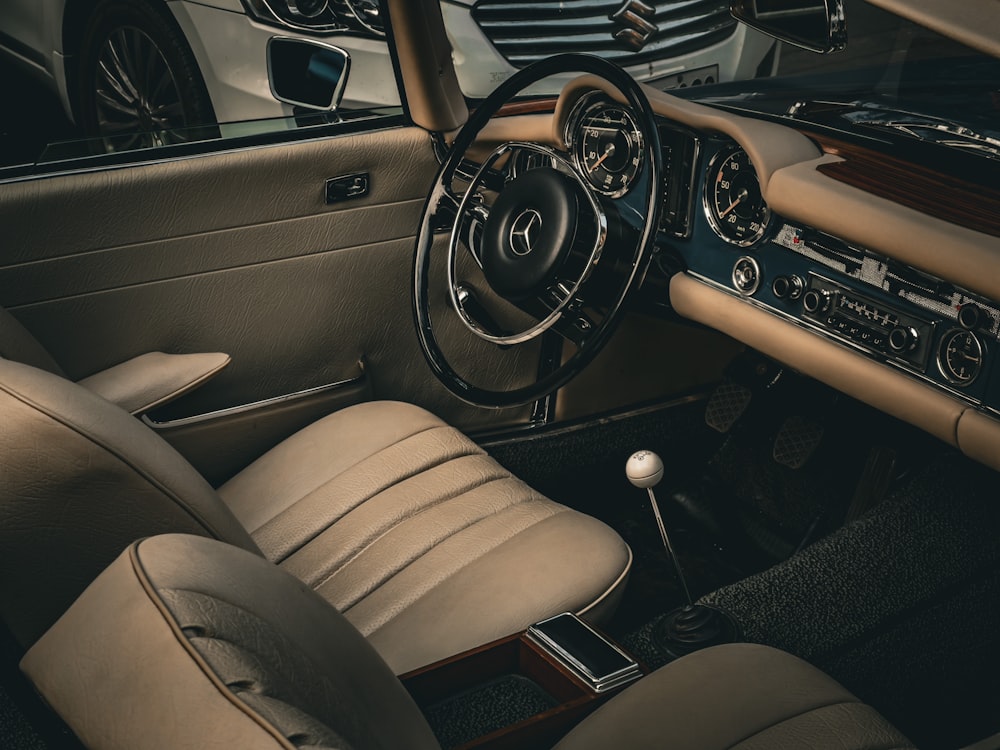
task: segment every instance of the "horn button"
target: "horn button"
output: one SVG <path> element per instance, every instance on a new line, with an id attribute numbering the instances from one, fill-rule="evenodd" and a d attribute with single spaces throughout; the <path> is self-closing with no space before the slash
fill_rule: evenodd
<path id="1" fill-rule="evenodd" d="M 484 228 L 482 249 L 483 271 L 491 287 L 501 296 L 515 300 L 539 294 L 555 279 L 565 263 L 576 241 L 581 202 L 580 185 L 550 166 L 529 170 L 508 183 L 492 207 Z"/>

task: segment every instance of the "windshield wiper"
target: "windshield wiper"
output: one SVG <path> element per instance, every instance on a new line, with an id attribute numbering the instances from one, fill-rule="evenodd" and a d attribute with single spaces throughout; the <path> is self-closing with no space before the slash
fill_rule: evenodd
<path id="1" fill-rule="evenodd" d="M 979 132 L 968 127 L 930 116 L 882 109 L 870 109 L 860 108 L 840 115 L 845 119 L 855 124 L 876 128 L 890 129 L 920 140 L 954 148 L 973 151 L 1000 160 L 1000 137 Z"/>

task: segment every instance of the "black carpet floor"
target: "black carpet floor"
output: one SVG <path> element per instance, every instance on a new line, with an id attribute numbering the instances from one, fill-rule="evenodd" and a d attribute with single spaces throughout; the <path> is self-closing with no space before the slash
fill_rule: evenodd
<path id="1" fill-rule="evenodd" d="M 866 516 L 819 541 L 783 563 L 705 596 L 704 601 L 726 608 L 740 620 L 746 639 L 788 650 L 825 670 L 864 700 L 873 704 L 921 747 L 956 747 L 1000 730 L 1000 511 L 996 475 L 957 455 L 946 455 L 926 466 Z"/>
<path id="2" fill-rule="evenodd" d="M 659 489 L 660 503 L 694 595 L 736 614 L 746 640 L 776 646 L 811 661 L 879 710 L 922 748 L 957 748 L 1000 731 L 1000 501 L 997 475 L 925 436 L 859 404 L 793 379 L 787 385 L 755 392 L 752 405 L 725 437 L 704 426 L 704 401 L 601 425 L 595 429 L 495 449 L 498 458 L 553 498 L 597 516 L 614 527 L 632 547 L 636 559 L 623 606 L 606 630 L 654 669 L 668 660 L 649 635 L 662 615 L 683 603 L 682 592 L 661 545 L 645 494 L 628 484 L 623 475 L 624 460 L 637 448 L 655 449 L 665 460 L 667 478 Z M 800 417 L 819 423 L 824 433 L 812 457 L 797 469 L 774 462 L 774 447 L 787 420 Z M 844 526 L 850 508 L 863 508 L 866 459 L 886 447 L 898 457 L 886 495 L 876 492 L 866 499 L 872 508 Z"/>

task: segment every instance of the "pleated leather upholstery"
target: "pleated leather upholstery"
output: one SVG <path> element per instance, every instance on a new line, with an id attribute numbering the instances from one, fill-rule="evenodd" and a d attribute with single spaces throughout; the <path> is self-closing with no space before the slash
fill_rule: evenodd
<path id="1" fill-rule="evenodd" d="M 599 522 L 546 499 L 505 470 L 469 439 L 419 407 L 393 402 L 374 402 L 345 409 L 303 430 L 260 459 L 220 489 L 220 494 L 268 558 L 315 588 L 369 638 L 398 673 L 516 631 L 545 616 L 567 610 L 599 615 L 614 605 L 632 560 L 628 549 L 612 531 Z"/>

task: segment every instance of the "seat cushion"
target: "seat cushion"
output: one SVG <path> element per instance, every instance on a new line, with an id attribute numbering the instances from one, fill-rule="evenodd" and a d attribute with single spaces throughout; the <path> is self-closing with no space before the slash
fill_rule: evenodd
<path id="1" fill-rule="evenodd" d="M 583 750 L 621 746 L 636 750 L 669 747 L 673 750 L 775 750 L 806 747 L 818 750 L 890 750 L 914 746 L 871 707 L 863 703 L 827 675 L 797 657 L 769 647 L 753 644 L 728 644 L 693 653 L 663 667 L 627 689 L 581 723 L 557 745 L 556 750 Z"/>
<path id="2" fill-rule="evenodd" d="M 566 610 L 595 619 L 612 611 L 623 588 L 631 562 L 631 552 L 617 534 L 597 520 L 546 499 L 505 470 L 472 441 L 425 410 L 408 404 L 382 401 L 363 404 L 337 412 L 290 437 L 219 489 L 221 496 L 267 557 L 314 588 L 365 635 L 398 674 L 525 628 L 534 621 Z"/>
<path id="3" fill-rule="evenodd" d="M 349 750 L 353 748 L 439 750 L 436 739 L 410 696 L 370 645 L 337 612 L 301 582 L 253 554 L 215 540 L 185 535 L 162 535 L 132 545 L 92 583 L 71 608 L 26 655 L 21 666 L 42 695 L 89 749 L 102 750 L 239 748 L 261 750 L 301 748 Z"/>

